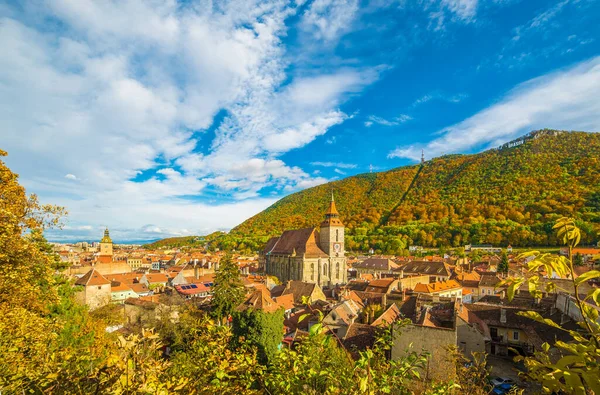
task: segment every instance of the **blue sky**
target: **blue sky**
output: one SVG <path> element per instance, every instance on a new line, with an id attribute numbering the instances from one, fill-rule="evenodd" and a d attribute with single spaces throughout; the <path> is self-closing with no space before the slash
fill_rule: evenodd
<path id="1" fill-rule="evenodd" d="M 540 127 L 600 131 L 600 2 L 589 0 L 538 1 L 498 0 L 353 0 L 277 1 L 39 0 L 2 3 L 0 11 L 0 147 L 10 153 L 6 161 L 30 192 L 39 194 L 42 201 L 66 206 L 70 213 L 63 231 L 49 231 L 50 240 L 99 239 L 102 226 L 109 226 L 116 241 L 153 239 L 173 235 L 205 234 L 216 229 L 229 229 L 288 193 L 373 169 L 384 170 L 416 162 L 424 149 L 427 158 L 455 152 L 470 153 L 493 147 Z"/>

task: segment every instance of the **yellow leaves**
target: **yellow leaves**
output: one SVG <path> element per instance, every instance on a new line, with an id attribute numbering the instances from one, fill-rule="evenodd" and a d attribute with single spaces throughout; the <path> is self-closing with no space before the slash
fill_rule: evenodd
<path id="1" fill-rule="evenodd" d="M 563 244 L 573 247 L 579 244 L 581 237 L 580 229 L 576 226 L 573 218 L 563 217 L 556 221 L 556 223 L 553 227 L 553 229 L 557 229 L 557 237 L 562 240 Z"/>

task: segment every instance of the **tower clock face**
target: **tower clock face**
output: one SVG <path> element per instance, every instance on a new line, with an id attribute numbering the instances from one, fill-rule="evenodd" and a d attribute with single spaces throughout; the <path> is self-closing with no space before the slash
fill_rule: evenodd
<path id="1" fill-rule="evenodd" d="M 333 246 L 334 251 L 336 252 L 340 252 L 341 250 L 341 244 L 339 243 L 334 243 Z"/>

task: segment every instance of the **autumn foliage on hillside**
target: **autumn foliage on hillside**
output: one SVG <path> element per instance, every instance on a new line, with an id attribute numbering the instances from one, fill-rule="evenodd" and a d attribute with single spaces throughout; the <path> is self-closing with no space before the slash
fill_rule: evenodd
<path id="1" fill-rule="evenodd" d="M 283 198 L 272 206 L 241 224 L 231 232 L 231 238 L 244 236 L 250 239 L 277 235 L 286 229 L 319 226 L 333 189 L 341 218 L 348 230 L 346 243 L 348 250 L 367 250 L 371 248 L 388 253 L 398 253 L 409 245 L 457 247 L 469 243 L 491 243 L 497 245 L 529 246 L 559 244 L 552 231 L 553 222 L 560 216 L 573 216 L 582 230 L 582 244 L 597 242 L 600 229 L 600 134 L 593 133 L 541 130 L 530 134 L 513 146 L 489 150 L 475 155 L 449 155 L 433 159 L 421 165 L 403 167 L 384 172 L 358 175 L 305 190 Z"/>

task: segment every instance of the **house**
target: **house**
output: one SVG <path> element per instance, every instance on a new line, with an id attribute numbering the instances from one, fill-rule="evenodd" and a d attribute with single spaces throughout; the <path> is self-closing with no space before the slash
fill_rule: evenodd
<path id="1" fill-rule="evenodd" d="M 423 294 L 431 296 L 445 297 L 462 299 L 462 287 L 457 281 L 453 280 L 444 281 L 427 284 L 417 284 L 412 292 L 419 294 Z"/>
<path id="2" fill-rule="evenodd" d="M 114 303 L 118 303 L 122 304 L 126 299 L 131 298 L 135 298 L 139 297 L 137 293 L 134 292 L 132 288 L 125 283 L 112 281 L 111 284 L 111 301 Z"/>
<path id="3" fill-rule="evenodd" d="M 295 305 L 296 304 L 304 304 L 304 298 L 309 302 L 307 303 L 312 303 L 318 300 L 326 301 L 326 297 L 321 288 L 318 284 L 299 281 L 288 281 L 285 286 L 280 296 L 288 295 L 289 294 L 293 295 Z"/>
<path id="4" fill-rule="evenodd" d="M 486 352 L 492 355 L 508 356 L 512 353 L 511 349 L 517 350 L 520 354 L 530 355 L 535 351 L 543 351 L 542 345 L 545 341 L 552 345 L 558 340 L 567 342 L 572 340 L 568 333 L 552 326 L 541 323 L 520 315 L 519 312 L 532 310 L 517 306 L 501 305 L 477 302 L 478 303 L 463 306 L 486 324 L 489 329 L 490 342 L 486 347 Z M 561 320 L 561 312 L 541 309 L 537 310 L 543 317 L 550 319 L 569 329 L 578 329 L 579 327 L 574 321 L 566 322 Z"/>
<path id="5" fill-rule="evenodd" d="M 462 286 L 463 290 L 463 295 L 472 295 L 473 298 L 477 298 L 479 294 L 479 283 L 481 279 L 481 275 L 475 271 L 458 271 L 453 274 L 452 279 L 458 282 Z"/>
<path id="6" fill-rule="evenodd" d="M 185 299 L 198 298 L 206 299 L 211 295 L 210 288 L 201 283 L 199 284 L 191 284 L 175 285 L 174 287 L 177 292 Z"/>
<path id="7" fill-rule="evenodd" d="M 494 274 L 485 274 L 480 276 L 480 280 L 478 286 L 478 298 L 488 295 L 495 295 L 502 292 L 495 287 L 501 280 Z"/>
<path id="8" fill-rule="evenodd" d="M 395 322 L 402 317 L 400 310 L 396 304 L 392 303 L 389 308 L 370 324 L 371 326 L 378 327 L 387 327 Z"/>
<path id="9" fill-rule="evenodd" d="M 486 352 L 488 345 L 491 341 L 491 337 L 489 328 L 485 322 L 478 317 L 465 306 L 461 303 L 458 308 L 458 312 L 456 321 L 457 339 L 457 346 L 464 356 L 472 360 L 474 360 L 477 353 L 481 354 Z"/>
<path id="10" fill-rule="evenodd" d="M 348 299 L 336 304 L 323 319 L 323 324 L 335 333 L 338 337 L 343 338 L 347 331 L 349 326 L 359 319 L 362 310 L 359 304 L 352 300 Z"/>
<path id="11" fill-rule="evenodd" d="M 466 245 L 464 246 L 465 252 L 480 251 L 492 253 L 498 253 L 502 251 L 502 249 L 498 247 L 494 247 L 493 245 L 489 244 L 482 244 L 480 245 Z"/>
<path id="12" fill-rule="evenodd" d="M 390 277 L 394 275 L 394 269 L 396 269 L 400 266 L 388 258 L 380 258 L 372 257 L 360 262 L 353 264 L 353 269 L 355 269 L 359 276 L 365 274 L 371 274 L 377 277 Z"/>
<path id="13" fill-rule="evenodd" d="M 141 277 L 140 282 L 146 285 L 150 289 L 158 287 L 164 288 L 169 282 L 169 278 L 166 274 L 162 273 L 146 273 Z"/>
<path id="14" fill-rule="evenodd" d="M 76 281 L 74 285 L 82 287 L 79 291 L 76 292 L 76 299 L 81 303 L 88 305 L 91 310 L 101 307 L 110 303 L 111 299 L 111 282 L 95 269 L 91 269 L 83 276 Z"/>
<path id="15" fill-rule="evenodd" d="M 399 359 L 414 351 L 418 352 L 425 351 L 429 353 L 428 362 L 422 374 L 424 379 L 444 380 L 455 375 L 454 362 L 449 359 L 446 351 L 448 346 L 457 344 L 456 315 L 456 299 L 450 298 L 440 298 L 436 301 L 429 296 L 417 295 L 409 298 L 400 309 L 404 316 L 410 319 L 413 323 L 406 326 L 393 325 L 393 341 L 391 353 L 391 358 L 395 360 Z"/>
<path id="16" fill-rule="evenodd" d="M 430 276 L 430 282 L 443 281 L 450 279 L 452 272 L 452 267 L 444 261 L 413 261 L 408 263 L 407 263 L 394 270 L 400 278 L 407 276 L 426 275 Z"/>
<path id="17" fill-rule="evenodd" d="M 369 282 L 367 288 L 366 286 L 365 292 L 372 293 L 379 293 L 388 294 L 394 291 L 398 290 L 398 280 L 394 278 L 386 278 L 374 280 Z"/>

